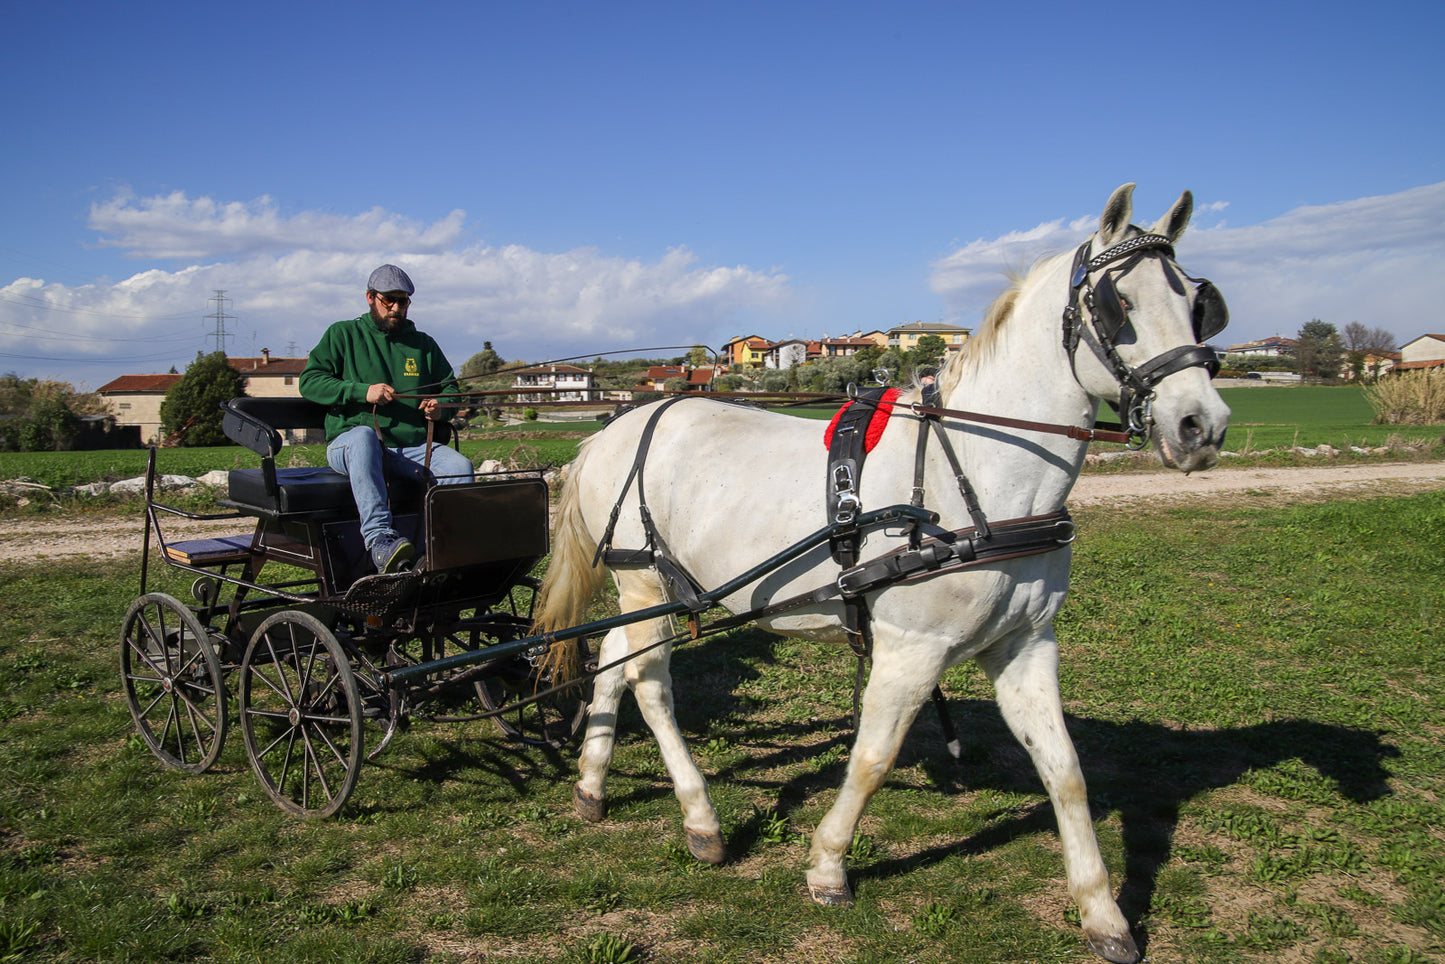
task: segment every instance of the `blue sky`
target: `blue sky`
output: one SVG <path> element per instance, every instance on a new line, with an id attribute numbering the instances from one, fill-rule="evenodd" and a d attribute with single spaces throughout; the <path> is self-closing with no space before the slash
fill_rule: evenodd
<path id="1" fill-rule="evenodd" d="M 361 313 L 366 274 L 385 260 L 405 266 L 419 287 L 412 314 L 459 365 L 488 339 L 504 358 L 535 360 L 700 342 L 716 349 L 734 335 L 821 337 L 921 320 L 974 325 L 1009 270 L 1079 243 L 1118 184 L 1136 181 L 1136 221 L 1152 223 L 1186 187 L 1194 192 L 1197 214 L 1177 253 L 1187 270 L 1214 279 L 1232 307 L 1225 343 L 1294 332 L 1311 318 L 1389 328 L 1400 342 L 1445 328 L 1445 124 L 1444 7 L 1438 3 L 934 3 L 380 3 L 110 4 L 52 0 L 9 6 L 0 80 L 12 125 L 0 156 L 0 370 L 97 387 L 118 374 L 180 368 L 213 344 L 214 291 L 226 291 L 230 355 L 305 353 L 329 322 Z"/>

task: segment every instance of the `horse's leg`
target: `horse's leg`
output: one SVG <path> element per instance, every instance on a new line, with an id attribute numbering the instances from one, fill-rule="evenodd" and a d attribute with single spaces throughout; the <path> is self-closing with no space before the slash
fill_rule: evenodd
<path id="1" fill-rule="evenodd" d="M 579 816 L 590 822 L 600 822 L 606 815 L 605 783 L 614 751 L 618 710 L 625 684 L 624 668 L 620 665 L 596 675 L 579 765 L 579 779 L 574 789 L 574 803 Z M 629 641 L 623 626 L 607 632 L 601 645 L 598 661 L 599 667 L 612 664 L 626 655 Z"/>
<path id="2" fill-rule="evenodd" d="M 809 894 L 815 902 L 827 905 L 844 905 L 852 902 L 852 894 L 847 881 L 845 859 L 863 810 L 892 769 L 904 737 L 924 701 L 928 698 L 943 668 L 941 651 L 934 660 L 915 652 L 903 654 L 876 647 L 869 680 L 863 696 L 858 731 L 839 795 L 812 835 L 807 876 Z"/>
<path id="3" fill-rule="evenodd" d="M 1057 818 L 1069 890 L 1080 911 L 1085 936 L 1096 953 L 1116 964 L 1131 964 L 1141 958 L 1128 925 L 1112 895 L 1109 878 L 1091 822 L 1085 784 L 1074 747 L 1065 727 L 1058 683 L 1058 646 L 1051 626 L 1003 640 L 976 658 L 994 684 L 999 709 L 1016 738 L 1028 751 L 1050 797 Z"/>
<path id="4" fill-rule="evenodd" d="M 698 859 L 715 865 L 724 861 L 725 852 L 719 819 L 708 795 L 705 778 L 693 760 L 675 719 L 671 677 L 669 667 L 671 646 L 662 646 L 644 653 L 639 652 L 666 636 L 670 625 L 667 619 L 656 619 L 625 626 L 630 653 L 641 653 L 624 664 L 625 678 L 657 743 L 683 813 L 688 849 Z M 655 572 L 622 572 L 617 574 L 622 612 L 627 612 L 667 602 Z"/>

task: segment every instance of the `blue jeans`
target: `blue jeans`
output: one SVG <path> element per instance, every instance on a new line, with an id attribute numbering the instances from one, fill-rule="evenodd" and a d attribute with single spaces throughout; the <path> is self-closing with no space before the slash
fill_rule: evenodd
<path id="1" fill-rule="evenodd" d="M 369 549 L 379 537 L 392 532 L 392 515 L 387 501 L 386 476 L 423 480 L 426 445 L 384 447 L 371 427 L 358 426 L 345 431 L 327 445 L 327 461 L 331 468 L 349 478 L 353 495 L 359 511 L 361 532 L 366 545 Z M 473 481 L 473 466 L 467 457 L 442 443 L 432 443 L 431 474 L 439 483 L 448 484 Z"/>

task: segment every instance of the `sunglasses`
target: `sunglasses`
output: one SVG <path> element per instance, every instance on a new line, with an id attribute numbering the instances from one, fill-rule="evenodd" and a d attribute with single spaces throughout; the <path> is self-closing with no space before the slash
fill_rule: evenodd
<path id="1" fill-rule="evenodd" d="M 379 292 L 375 292 L 375 297 L 387 307 L 406 306 L 411 302 L 411 297 L 404 293 L 386 294 Z"/>

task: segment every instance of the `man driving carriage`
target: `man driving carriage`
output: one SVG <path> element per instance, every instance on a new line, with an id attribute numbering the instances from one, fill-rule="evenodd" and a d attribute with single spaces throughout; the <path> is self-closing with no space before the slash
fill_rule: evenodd
<path id="1" fill-rule="evenodd" d="M 436 395 L 456 395 L 459 391 L 453 369 L 434 339 L 418 330 L 407 314 L 415 286 L 402 268 L 385 263 L 370 274 L 366 292 L 369 311 L 356 318 L 331 324 L 309 356 L 298 386 L 303 397 L 328 407 L 325 423 L 328 465 L 349 478 L 367 549 L 379 573 L 396 572 L 416 554 L 411 541 L 394 529 L 385 478 L 403 476 L 424 480 L 428 473 L 440 483 L 471 482 L 474 470 L 469 459 L 441 442 L 432 441 L 428 423 L 446 419 Z"/>

